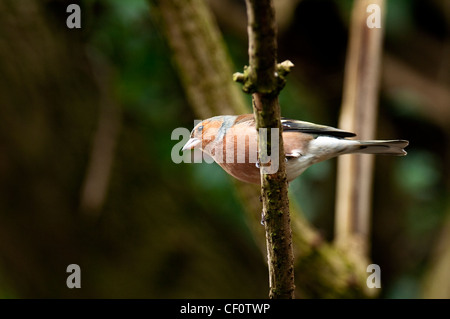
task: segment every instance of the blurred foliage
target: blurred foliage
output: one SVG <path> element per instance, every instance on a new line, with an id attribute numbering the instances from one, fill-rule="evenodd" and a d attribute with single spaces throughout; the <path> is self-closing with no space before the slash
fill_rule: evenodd
<path id="1" fill-rule="evenodd" d="M 58 80 L 42 86 L 31 68 L 24 71 L 30 79 L 13 81 L 13 73 L 4 73 L 10 58 L 28 56 L 16 47 L 0 46 L 0 73 L 8 75 L 15 88 L 1 90 L 2 120 L 11 128 L 0 130 L 0 165 L 0 182 L 7 191 L 1 196 L 0 218 L 9 224 L 8 240 L 0 249 L 0 297 L 107 297 L 193 298 L 235 297 L 264 298 L 268 291 L 264 256 L 259 251 L 250 233 L 229 177 L 215 164 L 174 164 L 169 156 L 176 142 L 170 139 L 171 131 L 178 127 L 192 128 L 194 119 L 171 63 L 170 51 L 158 26 L 157 17 L 145 0 L 82 0 L 83 26 L 81 30 L 66 30 L 65 23 L 67 1 L 47 0 L 33 2 L 42 19 L 37 22 L 56 33 L 47 40 L 56 44 L 52 52 L 71 52 L 72 56 L 45 68 L 60 68 Z M 373 201 L 372 260 L 382 268 L 383 298 L 412 298 L 420 296 L 421 281 L 429 266 L 428 261 L 450 203 L 449 132 L 425 115 L 427 106 L 421 93 L 406 87 L 394 90 L 383 87 L 380 103 L 378 138 L 402 138 L 410 140 L 409 155 L 403 158 L 377 157 Z M 283 116 L 336 126 L 340 106 L 348 23 L 352 1 L 330 0 L 303 0 L 296 6 L 293 23 L 280 37 L 280 59 L 291 59 L 296 67 L 280 97 Z M 122 125 L 106 201 L 97 218 L 91 218 L 80 213 L 78 201 L 98 116 L 98 89 L 93 82 L 91 54 L 102 58 L 114 74 L 111 91 L 122 111 Z M 418 32 L 440 44 L 449 43 L 449 17 L 440 1 L 414 0 L 390 0 L 387 8 L 385 50 L 419 70 L 424 63 L 439 70 L 440 60 L 423 61 L 422 57 L 411 52 L 410 39 Z M 289 186 L 306 215 L 328 239 L 332 240 L 336 162 L 332 160 L 312 167 Z M 228 28 L 219 16 L 230 14 L 223 12 L 216 15 L 237 71 L 248 63 L 246 35 Z M 79 263 L 82 271 L 82 289 L 73 292 L 65 287 L 65 267 L 71 263 Z M 21 132 L 22 117 L 38 126 L 22 130 L 26 137 L 14 137 L 8 132 Z M 3 12 L 0 16 L 1 23 L 10 26 L 7 17 L 26 20 L 15 12 Z M 15 37 L 28 33 L 31 27 L 24 24 Z M 29 104 L 31 96 L 42 96 L 42 100 Z M 434 54 L 446 60 L 450 56 Z M 449 86 L 450 78 L 442 79 Z"/>

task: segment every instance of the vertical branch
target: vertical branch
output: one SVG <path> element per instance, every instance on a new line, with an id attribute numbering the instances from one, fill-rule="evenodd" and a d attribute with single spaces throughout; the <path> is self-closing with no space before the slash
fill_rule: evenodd
<path id="1" fill-rule="evenodd" d="M 342 108 L 339 126 L 343 129 L 356 132 L 360 139 L 373 139 L 375 134 L 379 79 L 380 60 L 382 48 L 382 28 L 370 28 L 368 19 L 377 19 L 376 10 L 380 7 L 380 19 L 384 10 L 384 0 L 360 0 L 354 2 L 350 28 L 350 38 L 346 64 Z M 337 245 L 353 251 L 361 256 L 366 256 L 368 252 L 368 239 L 370 224 L 370 209 L 372 185 L 373 155 L 363 156 L 341 156 L 338 160 L 338 172 L 335 233 Z M 371 14 L 370 7 L 375 9 Z"/>
<path id="2" fill-rule="evenodd" d="M 275 12 L 272 0 L 257 1 L 253 0 L 246 0 L 248 20 L 249 48 L 250 67 L 246 69 L 244 74 L 235 74 L 235 80 L 244 83 L 244 92 L 253 93 L 253 102 L 255 119 L 259 137 L 258 147 L 260 163 L 265 163 L 265 160 L 269 155 L 271 159 L 269 168 L 261 164 L 261 189 L 269 271 L 270 298 L 294 298 L 294 263 L 289 209 L 288 190 L 285 168 L 284 153 L 278 94 L 285 82 L 284 77 L 293 65 L 289 61 L 277 66 L 277 47 Z M 268 137 L 264 140 L 261 129 L 267 129 Z M 273 141 L 271 134 L 278 134 Z"/>

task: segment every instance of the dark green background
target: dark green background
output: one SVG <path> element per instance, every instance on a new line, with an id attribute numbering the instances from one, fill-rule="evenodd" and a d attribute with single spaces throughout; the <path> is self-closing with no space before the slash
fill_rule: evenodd
<path id="1" fill-rule="evenodd" d="M 0 298 L 266 298 L 268 291 L 266 260 L 252 237 L 230 179 L 216 164 L 173 164 L 169 153 L 177 141 L 170 140 L 171 132 L 178 127 L 192 128 L 194 119 L 171 61 L 171 52 L 146 0 L 82 0 L 82 29 L 67 30 L 65 23 L 69 1 L 2 0 L 0 4 Z M 449 219 L 449 110 L 430 108 L 440 96 L 408 86 L 392 88 L 387 83 L 382 69 L 377 138 L 400 138 L 409 140 L 408 156 L 401 158 L 377 157 L 374 178 L 372 260 L 382 268 L 382 298 L 418 298 L 436 260 L 450 248 L 441 238 Z M 279 36 L 279 60 L 289 59 L 296 65 L 280 98 L 283 116 L 336 126 L 339 115 L 351 1 L 303 0 L 297 5 L 293 20 Z M 447 97 L 450 93 L 450 10 L 447 1 L 410 0 L 389 0 L 387 8 L 384 50 L 431 87 L 442 87 Z M 89 214 L 80 209 L 81 190 L 85 178 L 102 99 L 106 94 L 118 108 L 119 127 L 106 199 L 100 211 Z M 309 219 L 328 239 L 332 240 L 336 161 L 331 160 L 312 167 L 290 185 L 290 190 Z M 215 12 L 237 72 L 248 63 L 246 34 L 230 29 L 224 20 L 228 12 Z M 82 288 L 71 290 L 66 287 L 66 266 L 73 263 L 81 266 Z M 99 70 L 105 70 L 108 84 L 103 94 L 95 77 Z M 243 1 L 228 0 L 245 10 Z"/>

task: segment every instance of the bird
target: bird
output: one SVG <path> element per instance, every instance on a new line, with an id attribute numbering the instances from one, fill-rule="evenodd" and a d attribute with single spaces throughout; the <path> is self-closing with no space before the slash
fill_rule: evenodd
<path id="1" fill-rule="evenodd" d="M 410 143 L 406 140 L 359 140 L 349 139 L 357 134 L 329 126 L 316 124 L 309 122 L 281 117 L 283 143 L 285 156 L 287 182 L 290 182 L 303 173 L 307 168 L 316 163 L 336 157 L 343 154 L 373 154 L 403 156 L 407 154 L 404 148 Z M 212 117 L 199 122 L 192 130 L 189 139 L 183 147 L 182 151 L 197 149 L 210 156 L 229 174 L 241 181 L 254 184 L 260 184 L 260 165 L 258 161 L 258 136 L 253 113 L 241 115 L 221 115 Z"/>

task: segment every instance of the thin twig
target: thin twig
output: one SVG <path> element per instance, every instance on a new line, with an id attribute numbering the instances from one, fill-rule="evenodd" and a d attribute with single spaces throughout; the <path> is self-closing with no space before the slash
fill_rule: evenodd
<path id="1" fill-rule="evenodd" d="M 92 148 L 81 191 L 80 206 L 81 212 L 92 217 L 97 218 L 105 201 L 108 189 L 115 153 L 116 146 L 121 127 L 121 111 L 120 107 L 111 96 L 112 87 L 111 80 L 113 77 L 113 72 L 96 52 L 92 51 L 88 51 L 88 55 L 95 70 L 95 79 L 98 85 L 99 93 L 99 105 L 98 126 L 93 138 Z"/>

